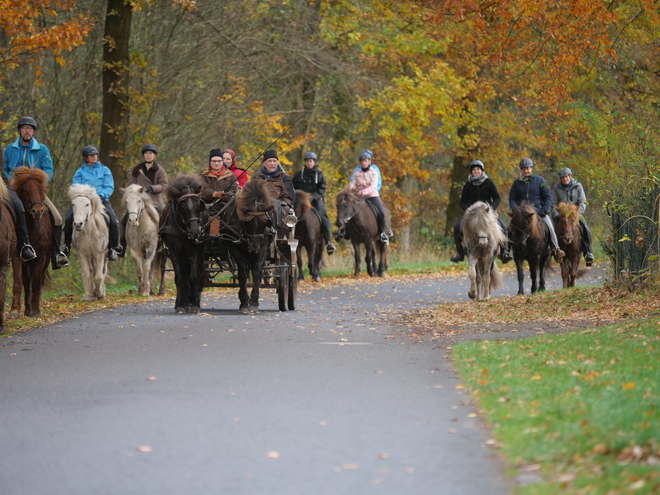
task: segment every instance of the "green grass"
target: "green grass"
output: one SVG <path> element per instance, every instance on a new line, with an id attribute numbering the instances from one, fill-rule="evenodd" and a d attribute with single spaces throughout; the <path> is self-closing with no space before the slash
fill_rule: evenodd
<path id="1" fill-rule="evenodd" d="M 660 437 L 660 364 L 658 360 L 660 345 L 659 320 L 651 319 L 643 322 L 515 341 L 459 343 L 452 352 L 458 371 L 466 386 L 474 391 L 484 413 L 494 428 L 496 439 L 512 466 L 519 467 L 540 464 L 546 482 L 521 487 L 516 493 L 528 495 L 553 494 L 660 494 L 660 453 L 657 448 Z"/>

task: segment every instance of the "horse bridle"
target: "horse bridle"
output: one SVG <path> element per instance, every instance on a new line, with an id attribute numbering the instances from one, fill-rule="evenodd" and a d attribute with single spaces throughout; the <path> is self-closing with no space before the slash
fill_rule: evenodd
<path id="1" fill-rule="evenodd" d="M 190 231 L 190 225 L 194 222 L 199 222 L 200 228 L 200 232 L 204 232 L 202 228 L 202 219 L 198 216 L 193 216 L 185 220 L 181 226 L 180 221 L 179 215 L 174 214 L 174 220 L 177 224 L 177 226 L 182 232 L 186 232 L 188 239 L 189 239 L 197 243 L 203 242 L 202 241 L 203 234 L 195 238 Z M 186 200 L 190 200 L 193 198 L 198 198 L 201 202 L 201 198 L 198 193 L 188 193 L 181 196 L 175 200 L 175 206 L 181 204 Z M 192 211 L 193 209 L 192 204 L 189 210 Z"/>
<path id="2" fill-rule="evenodd" d="M 72 201 L 80 197 L 88 199 L 90 202 L 86 206 L 87 211 L 84 223 L 88 223 L 87 222 L 90 217 L 91 213 L 91 202 L 90 198 L 86 196 L 81 194 L 82 195 L 78 195 L 73 198 L 72 197 Z"/>
<path id="3" fill-rule="evenodd" d="M 140 199 L 141 203 L 141 206 L 138 212 L 133 212 L 129 210 L 128 209 L 128 204 L 127 207 L 127 217 L 130 222 L 130 217 L 131 215 L 135 215 L 135 219 L 137 223 L 138 222 L 144 210 L 144 199 L 143 201 L 141 197 Z"/>

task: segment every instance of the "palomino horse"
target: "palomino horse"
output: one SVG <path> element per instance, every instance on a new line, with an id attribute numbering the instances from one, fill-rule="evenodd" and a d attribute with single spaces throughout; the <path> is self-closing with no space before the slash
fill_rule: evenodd
<path id="1" fill-rule="evenodd" d="M 258 312 L 260 285 L 270 246 L 274 242 L 276 223 L 276 213 L 271 199 L 277 196 L 268 183 L 261 181 L 250 181 L 236 197 L 236 207 L 228 210 L 224 220 L 230 228 L 236 229 L 239 225 L 243 237 L 247 239 L 247 250 L 244 243 L 225 243 L 231 249 L 238 266 L 239 278 L 239 298 L 240 304 L 239 311 L 244 314 Z M 247 283 L 249 274 L 252 278 L 252 289 L 248 297 Z"/>
<path id="2" fill-rule="evenodd" d="M 355 267 L 354 275 L 358 276 L 360 272 L 361 255 L 359 247 L 362 243 L 365 247 L 365 260 L 369 275 L 382 277 L 387 269 L 388 244 L 380 240 L 380 229 L 376 214 L 365 200 L 352 193 L 347 187 L 337 195 L 336 201 L 337 211 L 337 219 L 336 224 L 339 229 L 343 229 L 348 235 L 353 246 Z M 376 267 L 375 249 L 379 251 L 379 263 Z M 389 210 L 384 205 L 385 214 L 389 218 Z"/>
<path id="3" fill-rule="evenodd" d="M 155 268 L 160 266 L 160 260 L 158 246 L 159 215 L 148 195 L 140 185 L 132 184 L 122 191 L 123 195 L 122 200 L 126 208 L 127 222 L 125 232 L 126 241 L 136 265 L 139 284 L 138 290 L 140 295 L 145 296 L 153 294 L 153 280 Z M 159 295 L 164 295 L 164 288 L 163 279 L 161 278 Z"/>
<path id="4" fill-rule="evenodd" d="M 83 301 L 92 301 L 105 298 L 105 287 L 104 283 L 107 272 L 107 251 L 109 230 L 108 229 L 108 215 L 94 187 L 83 184 L 74 184 L 69 188 L 68 193 L 71 203 L 73 214 L 73 232 L 72 245 L 77 249 L 82 268 L 82 275 L 84 288 Z"/>
<path id="5" fill-rule="evenodd" d="M 15 171 L 10 184 L 22 202 L 26 212 L 26 222 L 30 241 L 38 257 L 27 263 L 14 263 L 14 276 L 13 299 L 10 317 L 18 317 L 21 309 L 21 289 L 25 291 L 25 315 L 32 317 L 41 317 L 41 297 L 43 286 L 49 279 L 48 267 L 51 257 L 53 239 L 52 234 L 52 227 L 47 206 L 43 203 L 48 191 L 48 176 L 43 170 L 24 167 L 19 167 Z"/>
<path id="6" fill-rule="evenodd" d="M 175 274 L 176 294 L 175 313 L 199 313 L 203 279 L 205 246 L 204 241 L 205 233 L 202 227 L 206 218 L 206 207 L 200 195 L 202 185 L 196 176 L 184 175 L 179 175 L 171 181 L 167 189 L 169 201 L 163 212 L 160 221 L 160 234 L 168 250 Z"/>
<path id="7" fill-rule="evenodd" d="M 317 209 L 312 207 L 312 196 L 304 191 L 296 190 L 295 211 L 298 220 L 295 230 L 295 237 L 299 242 L 297 249 L 298 279 L 303 281 L 303 265 L 302 252 L 303 248 L 306 250 L 308 259 L 308 269 L 313 280 L 317 282 L 321 280 L 321 271 L 323 260 L 323 252 L 325 247 L 325 243 L 322 233 L 322 220 Z"/>
<path id="8" fill-rule="evenodd" d="M 574 287 L 577 279 L 583 275 L 586 270 L 580 270 L 579 265 L 581 254 L 581 236 L 579 222 L 579 205 L 561 202 L 555 209 L 558 211 L 559 215 L 555 221 L 555 231 L 558 239 L 559 247 L 566 253 L 560 262 L 563 284 L 563 288 Z"/>
<path id="9" fill-rule="evenodd" d="M 463 240 L 468 258 L 468 272 L 471 283 L 471 287 L 468 294 L 471 299 L 489 299 L 491 291 L 503 288 L 503 279 L 495 260 L 498 250 L 506 245 L 507 239 L 499 225 L 497 213 L 485 202 L 478 201 L 469 207 L 465 213 L 462 224 Z"/>
<path id="10" fill-rule="evenodd" d="M 0 334 L 4 333 L 5 329 L 4 324 L 4 312 L 5 300 L 6 282 L 10 261 L 16 265 L 20 262 L 16 247 L 16 238 L 13 217 L 6 205 L 11 199 L 8 189 L 3 180 L 0 180 Z"/>
<path id="11" fill-rule="evenodd" d="M 545 270 L 550 264 L 551 254 L 547 229 L 537 214 L 534 207 L 531 203 L 523 201 L 520 206 L 514 207 L 508 227 L 508 236 L 511 241 L 513 249 L 513 256 L 516 266 L 519 286 L 518 295 L 524 295 L 523 281 L 524 279 L 523 262 L 528 262 L 532 284 L 531 289 L 532 293 L 545 290 Z"/>

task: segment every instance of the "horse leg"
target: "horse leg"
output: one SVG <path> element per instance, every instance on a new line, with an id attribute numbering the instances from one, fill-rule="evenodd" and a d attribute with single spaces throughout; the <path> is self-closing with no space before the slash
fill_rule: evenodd
<path id="1" fill-rule="evenodd" d="M 524 276 L 523 259 L 518 257 L 515 261 L 517 272 L 517 278 L 519 287 L 517 295 L 524 295 Z"/>
<path id="2" fill-rule="evenodd" d="M 249 299 L 247 287 L 247 283 L 249 276 L 249 265 L 246 260 L 242 257 L 240 253 L 236 253 L 235 258 L 237 262 L 237 267 L 239 286 L 239 290 L 238 295 L 240 304 L 239 307 L 239 313 L 244 314 L 249 314 Z"/>
<path id="3" fill-rule="evenodd" d="M 185 267 L 180 260 L 178 252 L 171 248 L 170 247 L 171 259 L 175 276 L 176 295 L 175 304 L 175 312 L 179 314 L 185 313 L 184 295 L 187 289 L 185 282 L 184 271 Z"/>
<path id="4" fill-rule="evenodd" d="M 375 252 L 373 242 L 367 241 L 365 244 L 365 263 L 367 267 L 367 271 L 370 276 L 373 277 L 376 275 L 375 266 Z"/>
<path id="5" fill-rule="evenodd" d="M 188 312 L 195 314 L 199 313 L 201 306 L 201 297 L 203 274 L 204 268 L 203 264 L 204 260 L 204 245 L 200 246 L 195 246 L 195 253 L 191 264 L 190 289 L 190 296 Z"/>
<path id="6" fill-rule="evenodd" d="M 13 263 L 13 292 L 12 303 L 10 311 L 10 318 L 17 318 L 20 316 L 21 306 L 21 294 L 23 286 L 23 273 L 25 269 L 21 260 L 19 263 Z"/>
<path id="7" fill-rule="evenodd" d="M 259 253 L 254 259 L 251 265 L 253 283 L 249 301 L 248 309 L 250 313 L 257 313 L 259 305 L 260 285 L 260 281 L 262 276 L 266 253 L 264 251 Z"/>
<path id="8" fill-rule="evenodd" d="M 317 243 L 311 242 L 310 245 L 311 250 L 307 252 L 309 257 L 308 262 L 309 268 L 313 281 L 318 282 L 321 280 L 320 271 L 320 265 L 319 260 L 321 257 L 320 252 L 323 249 L 319 247 Z"/>
<path id="9" fill-rule="evenodd" d="M 358 277 L 360 273 L 360 269 L 361 259 L 359 245 L 355 240 L 352 240 L 352 245 L 354 253 L 354 266 L 355 264 L 354 276 Z M 354 239 L 354 236 L 351 236 L 352 239 Z"/>
<path id="10" fill-rule="evenodd" d="M 317 282 L 321 280 L 321 274 L 323 259 L 323 252 L 325 247 L 323 242 L 317 242 L 315 246 L 315 250 L 314 263 L 315 268 L 318 278 Z"/>
<path id="11" fill-rule="evenodd" d="M 532 281 L 531 288 L 531 294 L 538 292 L 538 284 L 537 280 L 539 269 L 539 260 L 536 258 L 528 261 L 530 273 L 531 283 Z"/>
<path id="12" fill-rule="evenodd" d="M 4 321 L 5 297 L 6 286 L 6 282 L 9 266 L 6 261 L 4 265 L 0 265 L 0 334 L 3 334 L 5 332 Z M 15 257 L 13 261 L 15 263 Z"/>
<path id="13" fill-rule="evenodd" d="M 479 268 L 480 276 L 480 294 L 479 296 L 480 300 L 486 300 L 490 298 L 490 267 L 486 263 L 485 259 L 481 259 Z"/>
<path id="14" fill-rule="evenodd" d="M 475 257 L 468 253 L 468 274 L 470 281 L 471 286 L 469 291 L 468 295 L 470 299 L 474 300 L 478 297 L 477 280 L 477 276 L 476 261 Z"/>
<path id="15" fill-rule="evenodd" d="M 538 290 L 541 292 L 544 292 L 546 288 L 545 285 L 545 272 L 548 261 L 550 257 L 550 253 L 548 251 L 548 255 L 541 256 L 539 263 L 538 269 L 539 273 L 539 286 Z"/>
<path id="16" fill-rule="evenodd" d="M 83 256 L 79 256 L 80 261 L 81 265 L 83 284 L 83 294 L 82 301 L 94 301 L 97 299 L 93 294 L 93 276 L 91 264 L 90 256 L 91 255 L 87 254 Z"/>

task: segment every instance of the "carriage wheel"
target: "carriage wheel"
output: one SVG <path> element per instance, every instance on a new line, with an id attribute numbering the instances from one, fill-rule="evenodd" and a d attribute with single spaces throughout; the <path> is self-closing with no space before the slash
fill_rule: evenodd
<path id="1" fill-rule="evenodd" d="M 297 294 L 297 265 L 291 265 L 288 270 L 289 276 L 288 301 L 288 310 L 296 310 Z"/>
<path id="2" fill-rule="evenodd" d="M 279 275 L 277 279 L 277 288 L 279 311 L 287 311 L 287 302 L 289 295 L 289 281 L 287 272 L 287 268 L 279 268 Z"/>

